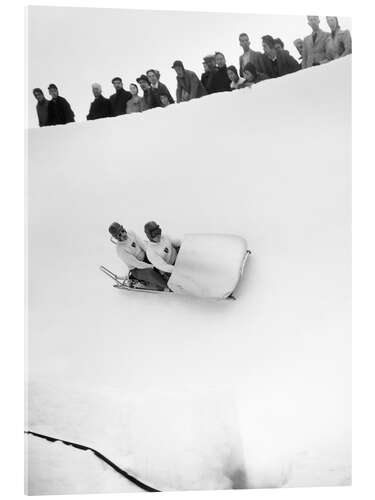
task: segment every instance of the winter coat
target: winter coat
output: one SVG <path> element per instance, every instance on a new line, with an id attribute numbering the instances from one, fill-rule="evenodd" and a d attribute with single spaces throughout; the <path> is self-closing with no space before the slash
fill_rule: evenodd
<path id="1" fill-rule="evenodd" d="M 162 234 L 161 237 L 160 242 L 156 243 L 151 241 L 148 242 L 146 251 L 147 257 L 154 267 L 158 269 L 163 272 L 172 273 L 174 269 L 174 264 L 176 260 L 177 254 L 177 250 L 181 245 L 181 240 L 174 240 L 170 239 L 167 235 Z"/>
<path id="2" fill-rule="evenodd" d="M 225 76 L 223 73 L 224 68 L 220 69 L 216 67 L 202 74 L 201 78 L 201 82 L 207 94 L 210 94 L 227 90 L 230 90 L 230 81 L 227 75 L 227 68 L 225 68 Z M 228 86 L 228 79 L 229 81 L 229 89 Z"/>
<path id="3" fill-rule="evenodd" d="M 307 68 L 319 64 L 327 59 L 326 47 L 329 34 L 318 28 L 316 39 L 314 43 L 313 38 L 313 33 L 304 38 L 303 45 L 302 68 Z"/>
<path id="4" fill-rule="evenodd" d="M 143 95 L 142 102 L 142 111 L 145 111 L 156 107 L 160 107 L 161 103 L 159 104 L 160 101 L 154 93 L 150 87 L 149 89 L 145 90 Z"/>
<path id="5" fill-rule="evenodd" d="M 100 95 L 94 99 L 90 106 L 89 114 L 87 116 L 87 120 L 94 120 L 102 118 L 111 117 L 111 107 L 109 99 L 107 99 Z"/>
<path id="6" fill-rule="evenodd" d="M 159 81 L 156 87 L 152 86 L 151 85 L 151 89 L 159 106 L 161 106 L 160 95 L 163 94 L 167 95 L 169 103 L 172 104 L 175 102 L 166 85 L 160 82 Z"/>
<path id="7" fill-rule="evenodd" d="M 263 56 L 263 61 L 265 70 L 264 73 L 268 78 L 273 78 L 285 75 L 299 70 L 300 66 L 298 62 L 290 55 L 288 51 L 284 50 L 278 50 L 274 60 L 271 60 L 265 53 Z"/>
<path id="8" fill-rule="evenodd" d="M 263 54 L 259 52 L 249 49 L 249 51 L 242 54 L 239 58 L 239 74 L 242 78 L 243 76 L 243 69 L 246 64 L 250 62 L 254 65 L 257 71 L 257 72 L 264 73 L 265 71 L 263 60 Z"/>
<path id="9" fill-rule="evenodd" d="M 230 91 L 231 89 L 231 82 L 228 76 L 227 72 L 227 68 L 225 65 L 224 67 L 218 68 L 218 70 L 216 74 L 215 75 L 214 80 L 216 84 L 217 90 L 216 89 L 217 92 Z"/>
<path id="10" fill-rule="evenodd" d="M 45 99 L 42 101 L 37 103 L 36 107 L 38 118 L 39 125 L 40 127 L 47 126 L 48 124 L 48 107 L 49 102 Z"/>
<path id="11" fill-rule="evenodd" d="M 142 112 L 143 108 L 143 99 L 139 96 L 133 96 L 127 103 L 126 113 L 129 114 L 136 112 Z"/>
<path id="12" fill-rule="evenodd" d="M 111 114 L 113 116 L 117 116 L 121 115 L 126 114 L 126 106 L 128 101 L 132 98 L 132 94 L 122 88 L 116 91 L 116 93 L 110 96 Z"/>
<path id="13" fill-rule="evenodd" d="M 145 256 L 146 256 L 144 243 L 137 238 L 136 234 L 132 231 L 127 231 L 127 238 L 125 241 L 121 241 L 117 242 L 116 247 L 117 253 L 120 259 L 125 263 L 127 267 L 131 270 L 135 268 L 142 269 L 152 269 L 153 266 L 145 261 Z"/>
<path id="14" fill-rule="evenodd" d="M 331 32 L 328 37 L 326 43 L 326 54 L 327 62 L 337 58 L 345 56 L 352 53 L 352 44 L 351 35 L 349 30 L 342 30 L 340 29 L 333 33 Z"/>
<path id="15" fill-rule="evenodd" d="M 58 96 L 48 102 L 48 125 L 56 125 L 69 123 L 74 121 L 74 114 L 68 101 L 64 97 Z"/>
<path id="16" fill-rule="evenodd" d="M 207 93 L 201 82 L 196 74 L 192 71 L 184 69 L 184 73 L 183 77 L 177 76 L 177 88 L 176 93 L 177 103 L 204 96 Z"/>

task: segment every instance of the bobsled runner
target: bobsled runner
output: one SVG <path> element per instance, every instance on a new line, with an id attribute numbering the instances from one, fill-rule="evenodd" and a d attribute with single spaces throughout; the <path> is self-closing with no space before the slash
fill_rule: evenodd
<path id="1" fill-rule="evenodd" d="M 113 287 L 130 291 L 140 291 L 152 293 L 167 294 L 174 293 L 212 299 L 235 299 L 233 293 L 240 281 L 250 252 L 247 248 L 246 240 L 239 236 L 223 234 L 188 234 L 184 236 L 173 270 L 167 284 L 169 289 L 162 291 L 152 290 L 144 283 L 131 277 L 131 273 L 125 278 L 119 276 L 103 266 L 99 269 L 116 282 Z"/>

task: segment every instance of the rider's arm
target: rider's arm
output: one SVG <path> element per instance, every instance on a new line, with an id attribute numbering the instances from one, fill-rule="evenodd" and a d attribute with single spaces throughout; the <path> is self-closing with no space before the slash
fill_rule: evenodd
<path id="1" fill-rule="evenodd" d="M 122 261 L 126 264 L 129 269 L 136 268 L 143 269 L 150 268 L 154 267 L 152 265 L 145 262 L 143 262 L 139 260 L 134 256 L 124 251 L 118 250 L 118 255 Z"/>
<path id="2" fill-rule="evenodd" d="M 149 260 L 153 265 L 155 267 L 161 271 L 169 273 L 173 273 L 174 267 L 175 266 L 167 264 L 152 248 L 148 248 L 147 251 L 147 256 Z"/>

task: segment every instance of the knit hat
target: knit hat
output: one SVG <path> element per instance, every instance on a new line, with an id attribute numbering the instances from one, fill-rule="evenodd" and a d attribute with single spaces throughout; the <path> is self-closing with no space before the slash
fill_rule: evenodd
<path id="1" fill-rule="evenodd" d="M 154 221 L 149 221 L 151 222 L 146 223 L 144 227 L 144 229 L 145 233 L 149 240 L 151 240 L 155 237 L 159 235 L 161 235 L 161 230 L 159 225 Z"/>
<path id="2" fill-rule="evenodd" d="M 109 227 L 109 231 L 112 236 L 117 239 L 117 238 L 122 231 L 125 231 L 122 225 L 117 222 L 113 222 Z"/>

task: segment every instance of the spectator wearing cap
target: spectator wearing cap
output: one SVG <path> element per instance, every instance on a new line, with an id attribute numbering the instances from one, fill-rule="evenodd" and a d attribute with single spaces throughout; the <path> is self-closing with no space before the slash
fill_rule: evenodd
<path id="1" fill-rule="evenodd" d="M 330 29 L 330 33 L 327 39 L 326 46 L 326 57 L 328 61 L 342 57 L 352 53 L 352 44 L 351 35 L 349 30 L 342 30 L 339 24 L 338 18 L 334 16 L 327 16 L 326 19 L 328 25 Z"/>
<path id="2" fill-rule="evenodd" d="M 215 52 L 215 60 L 218 70 L 214 80 L 217 80 L 217 88 L 218 86 L 217 92 L 231 91 L 231 82 L 228 76 L 226 62 L 224 54 L 220 52 Z"/>
<path id="3" fill-rule="evenodd" d="M 327 54 L 326 47 L 329 34 L 320 29 L 319 24 L 320 24 L 320 20 L 319 16 L 307 16 L 308 25 L 312 28 L 312 33 L 303 39 L 303 51 L 302 68 L 306 68 L 318 65 L 327 60 Z"/>
<path id="4" fill-rule="evenodd" d="M 258 73 L 254 65 L 250 63 L 247 63 L 244 68 L 244 73 L 245 81 L 242 85 L 241 87 L 250 87 L 255 84 L 266 79 L 268 79 L 268 76 L 264 74 L 260 73 Z"/>
<path id="5" fill-rule="evenodd" d="M 57 125 L 70 123 L 75 121 L 74 114 L 68 101 L 64 98 L 59 95 L 58 87 L 53 83 L 48 86 L 48 90 L 51 97 L 51 99 L 48 103 L 48 125 Z"/>
<path id="6" fill-rule="evenodd" d="M 146 72 L 146 74 L 150 82 L 152 92 L 155 96 L 155 97 L 161 107 L 161 100 L 160 98 L 162 94 L 167 95 L 169 103 L 172 104 L 175 102 L 169 91 L 166 85 L 160 82 L 160 72 L 157 70 L 151 69 Z"/>
<path id="7" fill-rule="evenodd" d="M 232 90 L 238 89 L 242 88 L 244 83 L 245 83 L 245 79 L 244 78 L 239 76 L 237 69 L 235 66 L 231 65 L 232 66 L 228 66 L 227 71 L 228 76 L 231 82 L 230 86 Z"/>
<path id="8" fill-rule="evenodd" d="M 127 103 L 127 114 L 129 114 L 137 112 L 142 112 L 143 110 L 143 100 L 138 94 L 139 90 L 137 85 L 133 83 L 131 83 L 129 87 L 129 90 L 132 95 L 132 97 Z"/>
<path id="9" fill-rule="evenodd" d="M 207 94 L 218 92 L 220 87 L 220 78 L 218 74 L 218 69 L 216 65 L 215 55 L 208 55 L 204 57 L 203 63 L 205 71 L 201 76 L 201 81 L 202 85 L 206 91 Z"/>
<path id="10" fill-rule="evenodd" d="M 48 125 L 48 101 L 45 97 L 43 91 L 39 88 L 34 88 L 33 90 L 33 94 L 37 101 L 36 109 L 38 118 L 39 126 L 43 127 Z"/>
<path id="11" fill-rule="evenodd" d="M 88 115 L 87 116 L 87 120 L 94 120 L 109 117 L 111 116 L 111 105 L 109 100 L 102 96 L 102 86 L 98 83 L 92 83 L 92 90 L 94 97 L 94 101 L 91 103 Z"/>
<path id="12" fill-rule="evenodd" d="M 181 60 L 177 60 L 173 63 L 172 67 L 176 72 L 177 85 L 176 96 L 177 103 L 188 101 L 192 99 L 199 98 L 206 95 L 206 91 L 198 77 L 193 71 L 185 69 L 183 64 Z"/>
<path id="13" fill-rule="evenodd" d="M 246 32 L 239 35 L 239 43 L 243 50 L 243 54 L 239 57 L 239 73 L 242 78 L 243 76 L 243 69 L 245 65 L 249 62 L 253 64 L 259 72 L 264 73 L 264 68 L 262 54 L 259 52 L 250 49 L 250 42 L 249 37 Z"/>
<path id="14" fill-rule="evenodd" d="M 142 112 L 156 107 L 160 107 L 161 105 L 155 95 L 152 91 L 151 87 L 151 83 L 146 75 L 142 74 L 136 81 L 140 86 L 143 91 L 142 106 Z"/>
<path id="15" fill-rule="evenodd" d="M 285 50 L 276 50 L 273 37 L 269 35 L 262 36 L 262 42 L 264 53 L 263 57 L 265 70 L 265 75 L 270 78 L 273 78 L 292 73 L 300 69 L 298 62 Z"/>
<path id="16" fill-rule="evenodd" d="M 111 114 L 113 116 L 118 116 L 126 114 L 127 102 L 132 98 L 132 94 L 124 89 L 122 79 L 119 77 L 115 77 L 111 80 L 115 90 L 115 93 L 110 96 Z"/>

